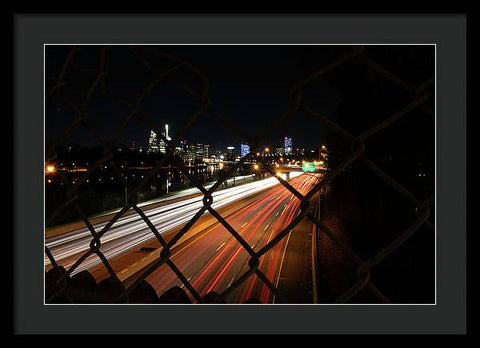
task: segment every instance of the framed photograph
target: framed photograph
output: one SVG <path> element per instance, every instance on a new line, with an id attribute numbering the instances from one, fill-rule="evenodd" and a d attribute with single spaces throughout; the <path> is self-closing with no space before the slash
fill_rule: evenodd
<path id="1" fill-rule="evenodd" d="M 457 334 L 466 332 L 466 125 L 466 16 L 323 16 L 319 15 L 77 16 L 17 16 L 15 35 L 15 256 L 16 332 L 23 333 L 286 334 L 444 333 Z"/>

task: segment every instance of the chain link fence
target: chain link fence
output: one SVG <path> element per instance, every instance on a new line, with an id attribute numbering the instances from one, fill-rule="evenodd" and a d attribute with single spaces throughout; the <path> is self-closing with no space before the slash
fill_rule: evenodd
<path id="1" fill-rule="evenodd" d="M 83 176 L 73 184 L 60 172 L 56 173 L 68 188 L 63 204 L 59 205 L 46 219 L 45 228 L 53 227 L 57 219 L 67 211 L 75 211 L 88 229 L 91 235 L 90 247 L 67 270 L 59 265 L 46 245 L 45 253 L 53 267 L 46 273 L 45 303 L 80 303 L 84 292 L 101 294 L 92 302 L 138 303 L 138 294 L 150 291 L 145 279 L 162 265 L 167 265 L 176 276 L 196 303 L 225 303 L 225 298 L 251 277 L 258 277 L 277 298 L 282 298 L 282 294 L 269 278 L 258 268 L 261 258 L 284 239 L 303 219 L 308 219 L 354 262 L 357 268 L 357 279 L 352 282 L 351 287 L 336 299 L 335 303 L 349 303 L 362 289 L 368 289 L 382 304 L 391 302 L 372 281 L 371 275 L 376 266 L 398 249 L 423 226 L 434 231 L 434 226 L 429 220 L 435 201 L 434 191 L 428 198 L 418 197 L 366 156 L 366 140 L 390 127 L 415 109 L 419 109 L 434 123 L 434 112 L 427 102 L 435 96 L 428 93 L 434 84 L 434 76 L 417 86 L 411 85 L 368 57 L 369 46 L 353 46 L 343 54 L 296 83 L 291 92 L 291 108 L 255 135 L 248 134 L 215 109 L 214 101 L 209 98 L 209 79 L 190 62 L 161 51 L 161 47 L 147 46 L 136 46 L 126 47 L 139 63 L 144 65 L 153 78 L 149 85 L 133 100 L 115 95 L 109 88 L 108 56 L 110 47 L 99 47 L 98 61 L 89 67 L 77 66 L 74 58 L 85 48 L 71 45 L 69 53 L 55 76 L 47 76 L 45 98 L 46 105 L 63 89 L 69 86 L 69 81 L 65 77 L 70 70 L 77 70 L 92 78 L 83 99 L 69 104 L 77 116 L 55 139 L 48 139 L 45 152 L 45 163 L 55 162 L 57 156 L 56 149 L 75 129 L 82 127 L 90 133 L 103 150 L 101 158 L 85 172 Z M 260 142 L 272 131 L 301 111 L 310 116 L 313 121 L 322 123 L 328 132 L 349 145 L 350 153 L 327 172 L 308 193 L 302 194 L 272 169 L 265 167 L 282 185 L 301 201 L 299 214 L 281 231 L 257 251 L 212 206 L 214 193 L 241 165 L 250 160 L 259 147 Z M 251 152 L 226 170 L 214 184 L 208 189 L 179 161 L 179 169 L 203 195 L 203 205 L 198 211 L 168 242 L 138 204 L 138 194 L 174 155 L 175 146 L 200 115 L 208 113 L 229 130 L 251 144 Z M 325 222 L 325 217 L 316 213 L 316 199 L 342 172 L 347 171 L 354 163 L 362 163 L 364 167 L 406 199 L 416 215 L 407 228 L 382 249 L 369 259 L 363 259 L 336 233 Z M 411 95 L 411 101 L 360 134 L 353 134 L 312 107 L 304 93 L 308 85 L 324 75 L 352 62 L 362 64 L 390 81 L 401 90 Z M 216 219 L 249 255 L 248 270 L 240 276 L 222 293 L 211 293 L 202 297 L 172 259 L 172 249 L 178 242 L 206 212 Z M 110 262 L 101 250 L 102 238 L 116 222 L 130 210 L 134 211 L 147 225 L 161 246 L 161 251 L 157 260 L 141 271 L 134 282 L 126 285 L 119 279 Z M 166 155 L 143 179 L 138 185 L 130 186 L 113 160 L 113 147 L 133 119 L 140 121 L 148 133 L 152 129 L 166 144 Z M 109 164 L 115 176 L 123 185 L 128 193 L 125 204 L 100 230 L 96 230 L 79 202 L 79 191 L 84 183 L 105 164 Z M 172 139 L 167 139 L 159 129 L 143 115 L 142 104 L 157 86 L 164 82 L 172 83 L 198 101 L 197 109 Z M 92 126 L 88 107 L 93 97 L 107 100 L 130 109 L 127 116 L 115 125 L 115 133 L 111 139 L 106 139 Z M 71 275 L 91 254 L 97 256 L 109 274 L 109 279 L 97 284 L 83 272 Z M 156 302 L 189 303 L 189 297 L 178 286 L 162 294 Z M 178 77 L 180 72 L 189 74 L 197 83 L 187 83 L 184 78 Z M 164 62 L 166 67 L 160 68 L 151 62 L 156 59 Z"/>

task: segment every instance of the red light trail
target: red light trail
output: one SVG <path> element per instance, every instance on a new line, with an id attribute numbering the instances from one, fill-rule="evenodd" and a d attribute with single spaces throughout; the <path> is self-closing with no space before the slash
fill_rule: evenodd
<path id="1" fill-rule="evenodd" d="M 213 291 L 220 293 L 226 289 L 238 278 L 249 269 L 248 264 L 250 256 L 242 246 L 219 222 L 205 232 L 196 236 L 173 249 L 171 259 L 187 278 L 194 288 L 203 296 L 209 292 Z M 290 191 L 281 185 L 271 190 L 249 205 L 228 216 L 226 220 L 245 240 L 256 251 L 265 245 L 289 224 L 299 212 L 300 202 Z M 252 297 L 259 299 L 263 303 L 272 303 L 274 295 L 263 281 L 253 274 L 227 297 L 229 303 L 241 303 Z M 288 242 L 289 234 L 276 245 L 260 258 L 259 268 L 273 284 L 277 284 Z M 183 287 L 181 282 L 168 266 L 163 265 L 145 279 L 156 289 L 158 295 L 176 285 Z M 311 175 L 302 175 L 291 180 L 290 184 L 302 194 L 306 194 L 317 181 L 316 177 Z"/>

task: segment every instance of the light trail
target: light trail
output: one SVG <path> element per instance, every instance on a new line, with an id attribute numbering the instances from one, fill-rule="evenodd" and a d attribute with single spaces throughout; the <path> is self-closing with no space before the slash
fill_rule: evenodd
<path id="1" fill-rule="evenodd" d="M 173 250 L 171 259 L 186 277 L 191 278 L 190 283 L 202 296 L 211 291 L 222 292 L 244 273 L 249 269 L 248 264 L 249 254 L 243 247 L 221 224 L 217 223 L 194 242 L 178 251 Z M 281 185 L 269 191 L 247 206 L 228 216 L 226 220 L 242 237 L 251 246 L 263 247 L 290 223 L 298 214 L 300 210 L 300 201 Z M 277 283 L 288 246 L 288 241 L 290 233 L 260 258 L 259 268 L 273 284 Z M 270 290 L 257 276 L 253 275 L 238 288 L 231 293 L 228 298 L 228 303 L 241 303 L 254 296 L 264 303 L 273 302 L 273 294 Z M 166 265 L 162 265 L 146 279 L 156 290 L 159 295 L 174 285 L 182 285 L 177 276 Z M 317 179 L 309 174 L 290 180 L 290 184 L 302 194 L 306 194 L 316 183 Z"/>
<path id="2" fill-rule="evenodd" d="M 155 238 L 154 234 L 137 213 L 120 218 L 101 238 L 102 245 L 100 249 L 107 259 L 120 255 Z M 145 210 L 145 214 L 161 234 L 168 232 L 181 227 L 191 219 L 203 206 L 203 196 L 199 196 L 168 204 L 159 207 Z M 86 227 L 46 239 L 46 245 L 58 263 L 68 269 L 74 262 L 73 257 L 89 250 L 92 235 Z M 212 194 L 213 200 L 212 208 L 217 209 L 256 194 L 261 191 L 280 184 L 275 177 L 270 178 L 217 191 Z M 74 270 L 72 275 L 101 263 L 100 259 L 95 255 L 91 255 L 78 267 Z M 108 222 L 103 222 L 93 226 L 97 233 L 103 229 Z M 50 265 L 50 261 L 45 254 L 44 261 L 46 266 Z M 291 178 L 296 177 L 302 173 L 292 171 Z"/>

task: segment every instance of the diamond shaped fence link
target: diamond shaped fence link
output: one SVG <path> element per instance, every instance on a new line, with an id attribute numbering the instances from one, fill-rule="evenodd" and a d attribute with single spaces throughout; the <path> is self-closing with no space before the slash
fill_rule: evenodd
<path id="1" fill-rule="evenodd" d="M 129 302 L 129 296 L 146 278 L 165 263 L 178 278 L 198 303 L 202 298 L 187 278 L 171 259 L 173 246 L 185 235 L 204 213 L 209 212 L 233 237 L 249 255 L 248 270 L 242 274 L 219 295 L 224 299 L 254 275 L 258 277 L 276 297 L 286 301 L 276 287 L 259 268 L 259 259 L 279 243 L 306 217 L 329 238 L 357 265 L 357 281 L 335 301 L 339 303 L 348 302 L 365 287 L 383 303 L 391 302 L 370 280 L 371 271 L 424 225 L 434 231 L 434 225 L 428 221 L 431 207 L 434 203 L 434 195 L 421 200 L 365 156 L 365 140 L 390 126 L 418 107 L 430 116 L 435 112 L 425 103 L 429 97 L 425 92 L 434 82 L 433 76 L 418 86 L 409 84 L 365 55 L 366 48 L 362 46 L 346 53 L 298 82 L 291 91 L 292 108 L 276 119 L 267 127 L 252 137 L 215 110 L 209 98 L 209 83 L 207 77 L 189 62 L 180 58 L 148 48 L 128 47 L 133 55 L 150 70 L 155 78 L 140 94 L 134 102 L 116 96 L 108 91 L 107 82 L 108 73 L 106 59 L 108 47 L 102 48 L 97 69 L 87 69 L 74 64 L 75 55 L 82 49 L 73 46 L 66 58 L 52 88 L 45 93 L 46 104 L 59 91 L 68 86 L 65 76 L 70 68 L 94 74 L 94 79 L 81 103 L 72 107 L 78 111 L 78 115 L 61 133 L 58 138 L 47 144 L 46 162 L 56 159 L 56 146 L 78 127 L 83 126 L 96 140 L 104 150 L 104 155 L 85 174 L 79 181 L 72 185 L 63 174 L 59 175 L 69 189 L 65 199 L 46 220 L 46 227 L 51 226 L 59 215 L 72 205 L 92 235 L 90 248 L 78 258 L 74 264 L 56 280 L 53 293 L 46 300 L 47 304 L 64 294 L 67 280 L 75 269 L 91 255 L 96 254 L 112 278 L 121 287 L 121 294 L 112 302 Z M 260 142 L 266 135 L 296 114 L 300 109 L 313 120 L 321 122 L 333 133 L 350 145 L 351 153 L 325 175 L 305 196 L 268 167 L 264 169 L 273 176 L 300 201 L 300 212 L 286 227 L 256 252 L 244 238 L 211 206 L 213 202 L 212 194 L 244 163 L 253 156 Z M 138 204 L 138 193 L 173 155 L 174 145 L 182 135 L 203 112 L 214 116 L 222 125 L 252 143 L 252 151 L 231 167 L 207 190 L 188 170 L 182 162 L 178 163 L 179 169 L 203 195 L 203 205 L 191 219 L 167 242 Z M 333 231 L 325 224 L 323 215 L 319 219 L 314 210 L 314 198 L 343 171 L 355 162 L 359 162 L 410 202 L 414 206 L 417 217 L 402 233 L 371 258 L 364 261 Z M 308 105 L 302 96 L 303 89 L 322 75 L 354 60 L 364 64 L 399 87 L 413 95 L 413 100 L 382 121 L 356 136 L 346 130 Z M 102 236 L 131 208 L 146 224 L 162 248 L 158 259 L 140 273 L 133 283 L 125 287 L 100 249 Z M 166 154 L 144 179 L 134 187 L 130 187 L 113 160 L 112 148 L 133 117 L 155 132 L 166 144 Z M 106 163 L 110 163 L 115 175 L 129 192 L 126 204 L 97 232 L 78 202 L 78 189 L 93 172 Z M 190 95 L 199 98 L 199 107 L 172 139 L 168 139 L 153 124 L 143 117 L 141 104 L 146 96 L 152 92 L 159 83 L 165 81 L 173 83 Z M 132 108 L 117 129 L 113 138 L 106 143 L 88 122 L 88 105 L 94 95 Z M 185 69 L 202 80 L 202 88 L 197 90 L 176 78 L 175 73 Z M 145 53 L 170 61 L 174 64 L 165 70 L 159 69 L 143 55 Z M 59 265 L 46 245 L 45 253 L 53 268 Z"/>

